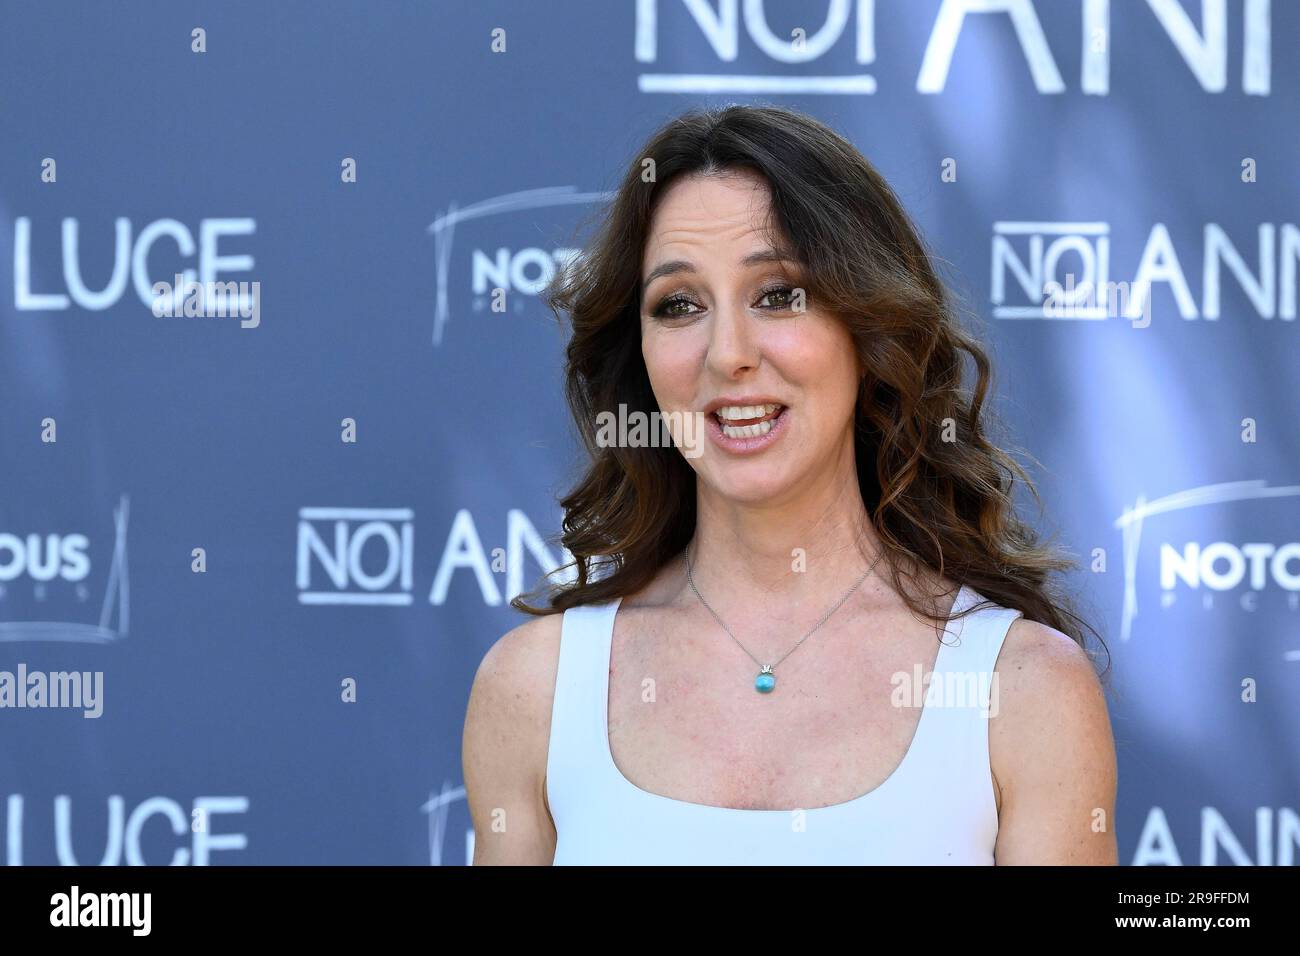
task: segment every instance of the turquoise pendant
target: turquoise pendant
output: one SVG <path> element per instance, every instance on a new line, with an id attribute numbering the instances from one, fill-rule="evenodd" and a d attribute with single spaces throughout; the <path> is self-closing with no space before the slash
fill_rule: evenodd
<path id="1" fill-rule="evenodd" d="M 775 677 L 771 665 L 763 665 L 761 672 L 756 678 L 755 683 L 756 690 L 761 693 L 769 693 L 775 688 Z"/>

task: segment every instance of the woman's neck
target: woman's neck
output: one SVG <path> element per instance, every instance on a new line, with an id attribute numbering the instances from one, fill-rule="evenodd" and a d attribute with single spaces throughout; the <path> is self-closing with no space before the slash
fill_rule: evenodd
<path id="1" fill-rule="evenodd" d="M 762 615 L 789 616 L 793 610 L 834 604 L 867 570 L 882 552 L 854 475 L 851 470 L 833 481 L 812 482 L 796 497 L 777 503 L 753 505 L 728 500 L 704 487 L 697 491 L 696 528 L 689 550 L 696 586 L 720 612 L 726 607 L 736 615 L 762 619 Z M 887 570 L 883 560 L 874 566 L 877 573 Z"/>

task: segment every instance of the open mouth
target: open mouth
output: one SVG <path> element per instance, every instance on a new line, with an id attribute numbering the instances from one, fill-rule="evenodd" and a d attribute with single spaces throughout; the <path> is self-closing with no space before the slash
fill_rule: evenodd
<path id="1" fill-rule="evenodd" d="M 761 437 L 769 432 L 785 410 L 785 406 L 777 404 L 766 404 L 754 406 L 722 406 L 711 413 L 725 437 L 736 439 Z"/>

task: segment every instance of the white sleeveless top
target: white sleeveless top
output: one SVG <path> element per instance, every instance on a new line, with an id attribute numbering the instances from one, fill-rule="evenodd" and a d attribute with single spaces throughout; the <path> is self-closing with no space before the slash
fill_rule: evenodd
<path id="1" fill-rule="evenodd" d="M 991 677 L 1007 630 L 1021 612 L 994 605 L 947 624 L 924 706 L 912 741 L 897 769 L 876 789 L 846 802 L 799 811 L 727 808 L 678 800 L 643 790 L 625 777 L 614 762 L 608 740 L 608 695 L 613 627 L 620 598 L 603 604 L 574 607 L 564 612 L 547 760 L 546 795 L 558 837 L 553 865 L 992 865 L 998 822 L 989 760 L 988 729 Z M 951 615 L 986 600 L 969 587 L 960 588 Z"/>

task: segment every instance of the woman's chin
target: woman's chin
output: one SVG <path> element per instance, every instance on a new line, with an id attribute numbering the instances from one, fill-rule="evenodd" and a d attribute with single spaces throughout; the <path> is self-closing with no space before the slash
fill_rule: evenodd
<path id="1" fill-rule="evenodd" d="M 722 499 L 740 504 L 755 505 L 786 499 L 793 492 L 795 483 L 786 475 L 773 473 L 771 468 L 751 469 L 729 464 L 702 477 L 703 486 Z"/>

